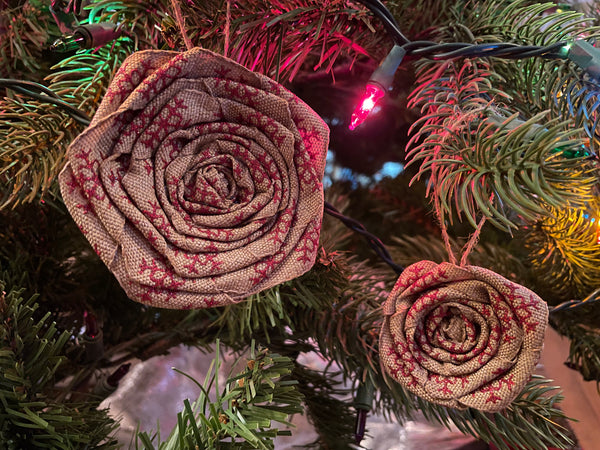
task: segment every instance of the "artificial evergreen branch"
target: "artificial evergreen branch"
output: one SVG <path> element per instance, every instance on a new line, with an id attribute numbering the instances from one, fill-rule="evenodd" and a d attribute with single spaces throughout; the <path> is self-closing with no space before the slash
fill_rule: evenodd
<path id="1" fill-rule="evenodd" d="M 226 306 L 215 325 L 220 326 L 222 331 L 228 334 L 228 342 L 247 342 L 251 337 L 261 336 L 261 341 L 267 343 L 271 342 L 271 333 L 276 340 L 281 337 L 282 330 L 290 326 L 293 333 L 299 324 L 299 317 L 329 309 L 341 290 L 345 289 L 348 284 L 345 271 L 339 267 L 341 255 L 329 252 L 321 247 L 318 260 L 312 270 L 300 277 L 249 297 L 246 301 L 238 304 Z M 297 331 L 304 332 L 303 328 Z"/>
<path id="2" fill-rule="evenodd" d="M 579 130 L 568 131 L 566 123 L 550 121 L 545 128 L 537 124 L 548 117 L 542 113 L 525 122 L 517 119 L 517 113 L 507 118 L 504 103 L 508 98 L 492 86 L 493 75 L 479 62 L 465 61 L 459 70 L 450 62 L 420 72 L 420 77 L 426 80 L 413 94 L 413 105 L 422 107 L 425 116 L 413 126 L 415 145 L 408 155 L 412 163 L 420 162 L 418 178 L 431 171 L 431 187 L 441 222 L 455 211 L 459 216 L 463 213 L 472 226 L 476 228 L 476 216 L 480 212 L 501 229 L 517 228 L 517 224 L 508 216 L 512 213 L 531 221 L 548 214 L 546 204 L 558 207 L 565 204 L 582 207 L 592 199 L 592 188 L 595 183 L 594 168 L 581 157 L 571 157 L 571 153 L 578 150 L 582 143 L 576 139 Z"/>
<path id="3" fill-rule="evenodd" d="M 552 381 L 539 376 L 534 376 L 516 400 L 505 410 L 499 413 L 489 414 L 470 408 L 464 411 L 444 408 L 436 405 L 422 406 L 423 413 L 428 419 L 448 426 L 451 421 L 461 432 L 472 435 L 493 444 L 500 450 L 516 449 L 521 450 L 547 450 L 550 446 L 563 449 L 570 448 L 573 443 L 565 427 L 556 422 L 563 422 L 567 418 L 562 411 L 554 406 L 562 400 L 562 394 L 554 392 L 557 388 L 551 385 Z"/>
<path id="4" fill-rule="evenodd" d="M 294 377 L 299 383 L 298 388 L 303 395 L 306 413 L 318 434 L 319 438 L 313 443 L 305 445 L 305 448 L 317 448 L 325 450 L 345 450 L 353 448 L 354 436 L 354 423 L 356 413 L 351 403 L 352 390 L 351 386 L 344 386 L 341 373 L 327 371 L 322 372 L 297 364 L 294 373 Z M 333 416 L 336 420 L 330 420 Z"/>
<path id="5" fill-rule="evenodd" d="M 168 21 L 169 1 L 165 0 L 118 1 L 106 0 L 94 1 L 89 8 L 89 22 L 110 22 L 118 24 L 124 35 L 130 38 L 133 42 L 133 49 L 140 50 L 154 48 L 161 48 L 166 39 L 165 35 L 166 29 L 162 26 L 164 20 Z"/>
<path id="6" fill-rule="evenodd" d="M 590 381 L 594 380 L 597 384 L 600 383 L 600 336 L 598 331 L 588 326 L 567 321 L 561 321 L 559 317 L 557 321 L 558 325 L 558 329 L 563 335 L 568 337 L 570 341 L 569 353 L 568 360 L 564 363 L 570 368 L 576 370 L 581 373 L 585 381 Z"/>
<path id="7" fill-rule="evenodd" d="M 107 410 L 97 410 L 98 403 L 91 399 L 84 403 L 60 402 L 55 400 L 56 395 L 54 387 L 56 372 L 65 360 L 64 351 L 65 345 L 71 336 L 68 332 L 59 333 L 54 323 L 49 322 L 49 313 L 38 318 L 36 312 L 38 306 L 32 298 L 26 301 L 21 298 L 18 290 L 13 289 L 6 293 L 1 291 L 6 287 L 2 281 L 0 285 L 0 360 L 0 401 L 2 405 L 0 412 L 0 440 L 7 449 L 40 448 L 69 450 L 87 445 L 103 449 L 117 448 L 116 443 L 110 436 L 116 424 L 108 417 Z"/>
<path id="8" fill-rule="evenodd" d="M 572 119 L 569 124 L 573 128 L 583 128 L 590 139 L 589 147 L 593 149 L 598 145 L 595 141 L 597 87 L 582 71 L 568 60 L 544 60 L 534 58 L 516 61 L 493 60 L 494 69 L 504 77 L 502 88 L 514 98 L 517 109 L 528 118 L 543 111 L 552 110 L 555 115 L 564 119 Z M 520 42 L 542 45 L 552 42 L 579 39 L 594 40 L 599 36 L 600 28 L 596 25 L 597 21 L 591 17 L 575 11 L 550 11 L 555 5 L 550 3 L 533 5 L 520 1 L 491 13 L 487 24 L 473 27 L 476 33 L 497 33 Z M 527 17 L 527 27 L 516 26 L 521 17 Z"/>
<path id="9" fill-rule="evenodd" d="M 41 57 L 43 48 L 53 36 L 58 37 L 57 27 L 52 23 L 52 19 L 46 8 L 39 4 L 33 4 L 29 2 L 23 2 L 13 7 L 0 3 L 0 78 L 12 78 L 24 75 L 33 82 L 42 78 L 44 65 Z"/>
<path id="10" fill-rule="evenodd" d="M 553 216 L 541 220 L 529 227 L 525 239 L 525 243 L 529 251 L 529 259 L 534 272 L 539 280 L 539 285 L 545 288 L 549 302 L 554 303 L 559 302 L 567 298 L 581 298 L 600 285 L 600 247 L 598 243 L 598 226 L 594 211 L 563 208 L 552 210 Z"/>
<path id="11" fill-rule="evenodd" d="M 379 55 L 381 42 L 387 40 L 385 34 L 375 34 L 375 27 L 365 9 L 358 4 L 349 4 L 344 0 L 331 0 L 323 4 L 310 1 L 281 2 L 276 5 L 266 0 L 254 0 L 245 2 L 237 2 L 234 8 L 230 8 L 231 20 L 227 28 L 226 2 L 198 2 L 189 9 L 186 22 L 191 32 L 190 37 L 195 44 L 223 53 L 225 29 L 229 32 L 228 56 L 254 71 L 260 72 L 282 82 L 292 81 L 300 69 L 309 65 L 312 70 L 322 69 L 328 72 L 340 61 L 346 60 L 352 65 L 359 57 Z"/>
<path id="12" fill-rule="evenodd" d="M 119 40 L 98 49 L 81 51 L 61 61 L 53 67 L 53 71 L 47 76 L 51 89 L 61 96 L 66 101 L 89 115 L 93 115 L 105 93 L 109 83 L 122 63 L 136 48 L 129 40 Z"/>
<path id="13" fill-rule="evenodd" d="M 463 10 L 457 11 L 460 19 L 480 41 L 508 41 L 526 45 L 547 45 L 554 42 L 567 39 L 569 36 L 574 37 L 583 32 L 594 33 L 598 27 L 591 27 L 590 18 L 579 12 L 571 10 L 567 7 L 559 10 L 554 2 L 532 2 L 528 0 L 509 1 L 499 1 L 485 2 L 468 11 Z"/>
<path id="14" fill-rule="evenodd" d="M 555 107 L 558 113 L 565 117 L 569 117 L 573 119 L 574 126 L 583 128 L 588 138 L 589 148 L 595 152 L 598 158 L 598 149 L 600 134 L 598 127 L 598 123 L 600 119 L 599 112 L 600 86 L 586 75 L 578 72 L 578 76 L 569 78 L 563 77 L 556 79 L 553 83 L 555 87 L 552 93 L 555 100 Z M 588 151 L 587 155 L 592 155 Z"/>
<path id="15" fill-rule="evenodd" d="M 66 146 L 82 129 L 56 107 L 37 101 L 27 101 L 21 98 L 17 101 L 10 99 L 0 100 L 0 107 L 4 112 L 0 120 L 0 183 L 2 187 L 0 194 L 0 209 L 30 202 L 51 191 L 55 196 L 56 192 L 51 190 L 54 180 L 63 166 Z"/>
<path id="16" fill-rule="evenodd" d="M 64 164 L 65 153 L 68 145 L 83 128 L 56 106 L 37 100 L 30 100 L 18 95 L 16 98 L 0 101 L 0 110 L 4 111 L 0 120 L 0 178 L 3 182 L 0 194 L 0 209 L 17 206 L 21 203 L 28 203 L 48 194 L 53 197 L 58 196 L 54 182 Z M 131 50 L 126 43 L 116 43 L 104 47 L 95 52 L 87 51 L 79 53 L 61 62 L 56 68 L 57 70 L 48 77 L 51 82 L 49 88 L 58 94 L 66 102 L 91 114 L 95 111 L 114 73 Z"/>
<path id="17" fill-rule="evenodd" d="M 202 384 L 192 379 L 201 391 L 196 401 L 191 405 L 188 399 L 184 401 L 184 410 L 178 414 L 177 426 L 165 442 L 158 442 L 156 447 L 148 433 L 139 433 L 138 438 L 147 450 L 156 448 L 160 450 L 209 448 L 230 449 L 274 449 L 273 439 L 279 435 L 289 435 L 289 432 L 275 428 L 275 423 L 291 426 L 288 420 L 290 415 L 302 412 L 302 394 L 298 391 L 297 382 L 289 377 L 295 366 L 290 358 L 271 353 L 267 349 L 255 348 L 254 343 L 250 346 L 250 356 L 243 371 L 234 376 L 229 376 L 222 389 L 219 385 L 219 375 L 222 364 L 219 345 L 217 340 L 216 356 L 212 363 Z"/>
<path id="18" fill-rule="evenodd" d="M 600 310 L 596 304 L 591 303 L 575 309 L 568 308 L 557 312 L 551 316 L 551 324 L 560 334 L 568 338 L 570 343 L 568 360 L 564 363 L 570 368 L 579 371 L 585 380 L 595 380 L 598 384 L 600 380 L 600 335 L 597 324 L 600 322 Z"/>

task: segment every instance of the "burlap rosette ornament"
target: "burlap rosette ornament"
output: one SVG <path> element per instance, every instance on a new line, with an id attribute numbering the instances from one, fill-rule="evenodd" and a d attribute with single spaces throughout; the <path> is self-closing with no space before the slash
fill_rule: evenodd
<path id="1" fill-rule="evenodd" d="M 405 268 L 383 307 L 384 320 L 380 336 L 380 358 L 386 372 L 409 390 L 429 401 L 449 407 L 460 408 L 472 407 L 487 412 L 496 412 L 508 406 L 521 391 L 530 378 L 541 352 L 548 315 L 547 304 L 530 290 L 484 268 L 446 263 L 439 264 L 429 261 L 422 261 Z"/>
<path id="2" fill-rule="evenodd" d="M 252 72 L 222 56 L 198 48 L 182 53 L 163 51 L 141 51 L 130 56 L 118 71 L 89 127 L 72 143 L 67 154 L 68 161 L 60 177 L 61 192 L 70 213 L 96 251 L 132 299 L 154 306 L 172 308 L 201 308 L 228 304 L 303 274 L 313 265 L 317 251 L 323 208 L 322 179 L 328 142 L 328 128 L 316 113 L 294 95 L 267 77 Z"/>

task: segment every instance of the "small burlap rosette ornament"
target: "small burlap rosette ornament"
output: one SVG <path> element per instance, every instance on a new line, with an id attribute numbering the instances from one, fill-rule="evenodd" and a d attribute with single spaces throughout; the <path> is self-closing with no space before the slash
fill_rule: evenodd
<path id="1" fill-rule="evenodd" d="M 409 390 L 429 401 L 449 407 L 459 408 L 472 407 L 489 413 L 504 409 L 516 398 L 530 378 L 541 352 L 548 316 L 547 304 L 531 291 L 489 270 L 474 266 L 459 266 L 449 263 L 436 264 L 430 261 L 421 261 L 405 269 L 383 307 L 384 321 L 380 336 L 380 359 L 387 373 Z"/>
<path id="2" fill-rule="evenodd" d="M 118 71 L 89 127 L 68 148 L 66 166 L 60 176 L 61 192 L 70 213 L 96 251 L 132 299 L 154 306 L 172 308 L 201 308 L 228 304 L 303 274 L 312 267 L 316 256 L 323 210 L 322 179 L 328 142 L 328 128 L 316 113 L 294 95 L 267 77 L 253 72 L 220 55 L 198 48 L 182 53 L 163 51 L 141 51 L 130 56 Z"/>

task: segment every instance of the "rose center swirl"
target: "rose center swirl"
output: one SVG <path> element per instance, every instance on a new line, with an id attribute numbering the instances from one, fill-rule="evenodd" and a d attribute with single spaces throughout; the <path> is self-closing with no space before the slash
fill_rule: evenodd
<path id="1" fill-rule="evenodd" d="M 427 316 L 425 328 L 426 328 L 427 340 L 432 346 L 441 348 L 453 353 L 464 353 L 472 350 L 476 345 L 480 339 L 481 331 L 485 326 L 481 317 L 474 311 L 469 308 L 444 305 L 435 309 Z"/>
<path id="2" fill-rule="evenodd" d="M 185 157 L 188 161 L 178 181 L 178 189 L 180 202 L 188 212 L 193 213 L 215 214 L 221 211 L 228 211 L 247 204 L 254 196 L 254 184 L 251 176 L 246 166 L 231 155 L 221 155 L 204 158 L 200 155 Z"/>
<path id="3" fill-rule="evenodd" d="M 183 180 L 184 188 L 184 198 L 189 201 L 194 202 L 203 202 L 208 201 L 211 206 L 219 206 L 216 204 L 229 200 L 234 203 L 238 203 L 236 183 L 231 168 L 218 164 L 211 164 L 196 171 L 186 173 Z"/>
<path id="4" fill-rule="evenodd" d="M 411 314 L 413 320 L 409 319 L 408 330 L 412 330 L 407 337 L 415 354 L 421 355 L 423 367 L 435 373 L 439 373 L 441 367 L 449 364 L 457 368 L 467 363 L 463 368 L 467 373 L 477 365 L 485 363 L 497 352 L 499 333 L 497 325 L 497 319 L 487 316 L 488 309 L 487 305 L 475 302 L 455 300 L 433 306 L 416 314 Z"/>

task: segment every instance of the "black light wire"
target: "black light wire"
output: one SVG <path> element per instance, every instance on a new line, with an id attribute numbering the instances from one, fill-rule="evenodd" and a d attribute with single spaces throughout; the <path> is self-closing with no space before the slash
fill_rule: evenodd
<path id="1" fill-rule="evenodd" d="M 564 55 L 561 51 L 568 43 L 563 41 L 544 46 L 521 45 L 512 43 L 497 43 L 477 44 L 457 42 L 451 43 L 438 43 L 430 41 L 410 41 L 401 31 L 394 17 L 384 4 L 379 0 L 356 0 L 365 6 L 380 19 L 386 30 L 396 45 L 402 46 L 408 55 L 430 58 L 436 60 L 443 60 L 461 57 L 500 57 L 506 59 L 517 59 L 535 57 L 554 59 L 558 58 L 563 59 Z"/>
<path id="2" fill-rule="evenodd" d="M 90 119 L 83 111 L 71 105 L 63 100 L 54 92 L 48 88 L 38 83 L 13 79 L 8 79 L 0 78 L 0 86 L 37 100 L 57 106 L 66 112 L 76 121 L 84 125 L 89 125 Z"/>
<path id="3" fill-rule="evenodd" d="M 564 58 L 563 50 L 567 42 L 563 41 L 558 42 L 545 46 L 522 45 L 511 43 L 501 43 L 473 44 L 457 42 L 451 43 L 436 43 L 429 41 L 415 41 L 401 46 L 406 50 L 408 54 L 420 57 L 428 57 L 435 60 L 444 60 L 462 57 L 482 57 L 491 56 L 500 57 L 504 59 L 518 59 L 534 57 L 541 57 L 551 59 Z"/>
<path id="4" fill-rule="evenodd" d="M 570 309 L 576 308 L 580 306 L 588 305 L 600 301 L 600 288 L 594 291 L 582 300 L 569 300 L 561 303 L 555 306 L 550 308 L 550 313 L 554 313 L 562 311 L 566 311 Z"/>
<path id="5" fill-rule="evenodd" d="M 367 231 L 363 224 L 354 219 L 348 217 L 344 215 L 328 202 L 324 201 L 324 212 L 341 221 L 346 226 L 352 230 L 362 235 L 377 255 L 399 275 L 403 272 L 404 268 L 393 261 L 391 256 L 384 244 L 377 236 Z"/>
<path id="6" fill-rule="evenodd" d="M 402 45 L 407 44 L 411 41 L 400 31 L 399 26 L 394 17 L 381 1 L 377 0 L 358 0 L 358 2 L 364 5 L 375 15 L 379 18 L 389 34 L 397 45 Z"/>

